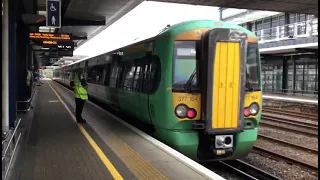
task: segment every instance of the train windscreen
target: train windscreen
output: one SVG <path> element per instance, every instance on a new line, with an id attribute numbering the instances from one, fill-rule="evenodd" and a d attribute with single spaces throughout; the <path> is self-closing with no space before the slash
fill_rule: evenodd
<path id="1" fill-rule="evenodd" d="M 196 68 L 196 41 L 175 41 L 174 55 L 173 74 L 173 88 L 176 90 L 183 90 L 186 84 L 190 79 Z M 255 91 L 260 89 L 260 57 L 259 53 L 258 44 L 254 43 L 248 43 L 247 51 L 246 74 L 246 84 L 251 88 L 249 89 Z M 197 79 L 195 76 L 192 81 L 192 87 L 197 87 Z"/>
<path id="2" fill-rule="evenodd" d="M 246 75 L 246 83 L 248 83 L 254 91 L 260 89 L 260 57 L 259 53 L 258 44 L 254 43 L 248 43 L 247 52 Z"/>
<path id="3" fill-rule="evenodd" d="M 183 87 L 188 81 L 195 70 L 196 66 L 196 42 L 194 41 L 175 41 L 174 57 L 173 72 L 173 87 L 178 88 L 183 88 Z M 194 77 L 192 83 L 193 87 L 197 85 L 197 79 L 198 78 Z"/>

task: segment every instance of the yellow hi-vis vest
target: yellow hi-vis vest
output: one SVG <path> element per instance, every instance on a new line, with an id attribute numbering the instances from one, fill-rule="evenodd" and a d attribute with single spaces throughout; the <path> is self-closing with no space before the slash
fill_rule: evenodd
<path id="1" fill-rule="evenodd" d="M 75 75 L 74 82 L 74 94 L 75 98 L 81 98 L 83 100 L 88 100 L 87 90 L 82 86 L 80 81 L 77 75 Z"/>
<path id="2" fill-rule="evenodd" d="M 27 71 L 27 86 L 30 86 L 31 84 L 31 80 L 32 76 L 30 71 L 28 69 Z"/>

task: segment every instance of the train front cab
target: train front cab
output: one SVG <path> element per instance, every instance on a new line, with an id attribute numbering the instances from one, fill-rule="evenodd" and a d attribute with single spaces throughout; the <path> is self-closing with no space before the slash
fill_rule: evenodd
<path id="1" fill-rule="evenodd" d="M 184 132 L 180 132 L 180 139 L 185 142 L 179 144 L 182 146 L 176 148 L 188 155 L 203 161 L 220 159 L 220 160 L 240 158 L 246 156 L 251 150 L 257 139 L 257 127 L 261 114 L 262 96 L 261 92 L 260 65 L 260 59 L 257 41 L 254 37 L 249 35 L 242 30 L 225 28 L 216 28 L 203 33 L 196 50 L 197 54 L 196 77 L 200 91 L 196 88 L 186 93 L 173 91 L 173 104 L 175 115 L 179 120 L 181 125 L 183 121 L 191 121 L 193 125 L 192 129 L 198 133 Z M 184 117 L 179 116 L 179 112 L 186 112 Z M 184 88 L 192 87 L 187 83 Z M 194 148 L 196 153 L 192 154 Z M 195 139 L 198 139 L 196 144 Z M 186 146 L 182 147 L 184 143 Z"/>
<path id="2" fill-rule="evenodd" d="M 201 59 L 198 63 L 201 94 L 201 109 L 202 119 L 205 125 L 200 139 L 198 159 L 222 159 L 229 158 L 227 159 L 237 158 L 245 156 L 249 153 L 257 139 L 257 125 L 260 118 L 262 99 L 261 100 L 260 65 L 260 61 L 257 42 L 256 39 L 241 30 L 233 29 L 216 28 L 203 34 L 201 45 Z"/>

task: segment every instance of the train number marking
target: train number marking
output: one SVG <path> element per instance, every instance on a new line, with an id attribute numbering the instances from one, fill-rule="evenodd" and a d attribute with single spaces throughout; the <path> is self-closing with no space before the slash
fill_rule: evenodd
<path id="1" fill-rule="evenodd" d="M 193 101 L 198 101 L 198 97 L 194 96 L 189 97 L 185 96 L 182 96 L 178 97 L 178 102 L 183 102 L 190 101 L 195 102 Z"/>
<path id="2" fill-rule="evenodd" d="M 187 101 L 187 97 L 180 96 L 179 98 L 178 96 L 178 102 L 183 102 Z"/>
<path id="3" fill-rule="evenodd" d="M 194 96 L 196 97 L 190 97 L 190 101 L 198 101 L 198 97 Z"/>
<path id="4" fill-rule="evenodd" d="M 258 96 L 256 95 L 252 95 L 251 97 L 250 95 L 251 100 L 257 100 L 258 98 Z"/>

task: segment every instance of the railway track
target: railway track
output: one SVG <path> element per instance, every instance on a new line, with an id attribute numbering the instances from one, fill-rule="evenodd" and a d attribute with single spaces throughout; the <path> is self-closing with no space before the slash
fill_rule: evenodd
<path id="1" fill-rule="evenodd" d="M 317 124 L 306 122 L 295 120 L 290 119 L 290 120 L 286 118 L 278 117 L 267 115 L 261 115 L 262 119 L 266 119 L 277 122 L 283 123 L 288 125 L 292 125 L 301 127 L 308 128 L 316 130 L 318 130 L 318 124 Z"/>
<path id="2" fill-rule="evenodd" d="M 296 121 L 288 120 L 284 118 L 274 117 L 273 116 L 261 115 L 262 118 L 259 124 L 282 130 L 294 132 L 301 134 L 306 135 L 313 137 L 318 137 L 318 125 L 305 122 Z"/>
<path id="3" fill-rule="evenodd" d="M 318 114 L 314 114 L 308 113 L 299 112 L 287 110 L 274 108 L 268 107 L 264 108 L 263 107 L 263 112 L 270 113 L 275 113 L 277 114 L 290 116 L 304 119 L 309 119 L 314 121 L 318 121 Z"/>
<path id="4" fill-rule="evenodd" d="M 318 171 L 318 166 L 310 164 L 310 163 L 295 159 L 285 155 L 276 153 L 272 151 L 265 149 L 256 145 L 253 147 L 253 151 L 257 152 L 259 154 L 263 154 L 267 155 L 272 158 L 276 160 L 281 160 L 286 162 L 292 164 L 296 165 L 304 169 L 309 170 L 316 172 Z"/>
<path id="5" fill-rule="evenodd" d="M 224 172 L 231 173 L 235 175 L 240 178 L 247 180 L 278 180 L 282 179 L 270 173 L 256 167 L 245 162 L 241 160 L 234 160 L 232 161 L 221 161 L 207 164 L 206 166 L 210 168 L 211 169 L 216 169 L 216 168 L 220 169 Z"/>
<path id="6" fill-rule="evenodd" d="M 267 140 L 275 142 L 280 144 L 284 144 L 291 147 L 302 150 L 309 152 L 313 154 L 318 154 L 318 150 L 296 144 L 285 141 L 279 139 L 264 135 L 260 134 L 258 134 L 258 138 L 261 139 L 267 139 Z"/>

